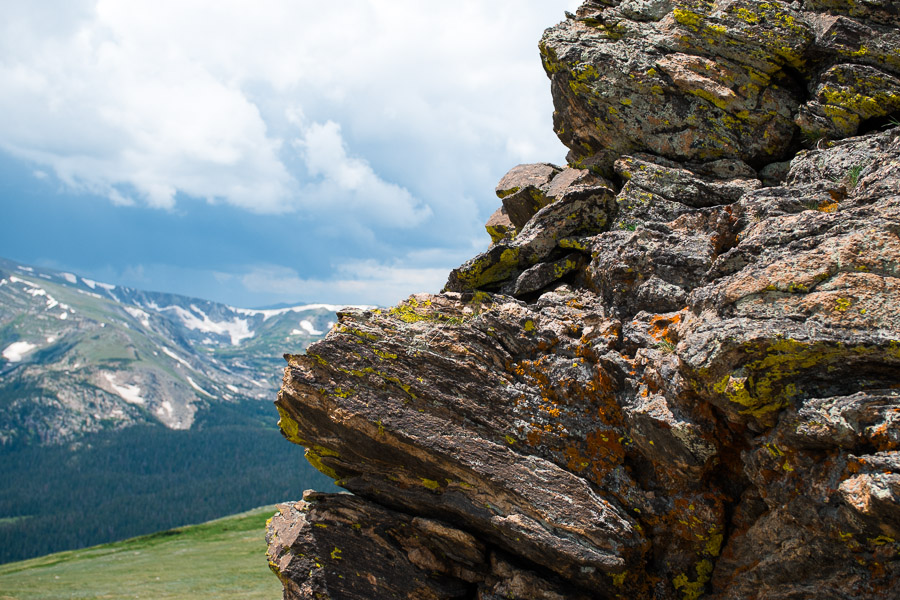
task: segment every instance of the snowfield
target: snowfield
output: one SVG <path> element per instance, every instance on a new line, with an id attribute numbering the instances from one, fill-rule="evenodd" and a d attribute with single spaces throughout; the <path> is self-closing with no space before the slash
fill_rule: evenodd
<path id="1" fill-rule="evenodd" d="M 11 344 L 4 349 L 1 355 L 10 362 L 20 362 L 24 356 L 36 348 L 37 348 L 37 345 L 24 341 L 19 341 Z"/>

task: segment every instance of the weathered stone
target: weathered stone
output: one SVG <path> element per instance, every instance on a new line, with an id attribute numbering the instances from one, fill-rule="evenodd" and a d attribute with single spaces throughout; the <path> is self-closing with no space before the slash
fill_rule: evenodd
<path id="1" fill-rule="evenodd" d="M 607 8 L 596 22 L 567 21 L 545 32 L 541 45 L 545 69 L 551 77 L 556 112 L 554 122 L 559 137 L 571 150 L 569 162 L 594 165 L 608 172 L 618 156 L 645 151 L 679 160 L 713 160 L 719 158 L 740 158 L 755 161 L 770 161 L 784 155 L 793 136 L 792 107 L 799 106 L 801 95 L 778 70 L 787 60 L 778 56 L 775 63 L 764 49 L 759 60 L 744 52 L 729 54 L 706 52 L 702 48 L 710 34 L 720 39 L 747 39 L 753 30 L 743 22 L 703 15 L 684 2 L 660 22 L 631 21 L 617 8 Z M 801 48 L 809 44 L 812 34 L 775 28 L 779 48 Z M 716 49 L 727 50 L 727 44 L 716 43 Z M 764 39 L 767 30 L 757 35 Z"/>
<path id="2" fill-rule="evenodd" d="M 354 506 L 380 525 L 353 538 L 374 548 L 370 559 L 399 565 L 406 597 L 548 598 L 725 599 L 891 598 L 900 587 L 900 129 L 889 129 L 897 81 L 894 2 L 803 2 L 589 1 L 542 39 L 544 65 L 551 77 L 560 135 L 586 169 L 527 166 L 498 187 L 538 190 L 549 202 L 451 275 L 444 293 L 417 295 L 389 310 L 342 312 L 332 333 L 302 356 L 291 356 L 277 404 L 285 437 L 306 446 L 308 459 L 356 497 L 315 496 L 319 506 Z M 301 508 L 308 516 L 272 521 L 273 559 L 291 600 L 319 591 L 335 598 L 358 597 L 327 577 L 353 577 L 349 564 L 334 560 L 319 572 L 307 562 L 353 532 L 337 522 L 351 510 Z M 860 127 L 873 132 L 840 140 Z M 622 186 L 595 175 L 602 170 Z"/>
<path id="3" fill-rule="evenodd" d="M 565 21 L 546 32 L 540 46 L 546 70 L 551 79 L 555 108 L 555 130 L 570 150 L 570 163 L 594 166 L 608 173 L 618 156 L 644 151 L 682 161 L 709 161 L 718 158 L 738 158 L 753 164 L 775 162 L 793 149 L 797 126 L 810 143 L 822 138 L 837 138 L 855 134 L 861 121 L 897 112 L 897 77 L 900 73 L 900 37 L 895 26 L 879 24 L 898 17 L 895 7 L 849 4 L 845 8 L 850 14 L 878 18 L 868 22 L 817 11 L 834 10 L 826 1 L 801 7 L 780 1 L 741 0 L 725 3 L 684 0 L 667 2 L 628 2 L 609 7 L 594 3 L 577 19 Z"/>
<path id="4" fill-rule="evenodd" d="M 559 242 L 565 238 L 596 233 L 604 230 L 614 209 L 612 185 L 605 180 L 591 176 L 588 182 L 582 183 L 583 179 L 576 179 L 558 188 L 559 197 L 536 213 L 524 226 L 513 240 L 496 243 L 484 253 L 472 259 L 452 272 L 445 287 L 446 291 L 464 292 L 479 289 L 498 289 L 503 282 L 516 279 L 522 271 L 548 259 L 556 249 L 565 249 Z"/>
<path id="5" fill-rule="evenodd" d="M 502 199 L 504 208 L 510 220 L 516 228 L 521 229 L 536 212 L 553 200 L 546 193 L 552 178 L 559 172 L 560 168 L 547 163 L 520 165 L 509 171 L 497 185 L 496 194 Z"/>
<path id="6" fill-rule="evenodd" d="M 501 180 L 496 187 L 497 197 L 504 198 L 526 189 L 531 188 L 544 191 L 552 179 L 562 169 L 549 163 L 539 163 L 519 165 L 510 170 Z"/>
<path id="7" fill-rule="evenodd" d="M 764 186 L 777 186 L 783 183 L 788 173 L 790 166 L 790 161 L 783 161 L 768 164 L 759 171 L 759 176 L 760 180 Z"/>
<path id="8" fill-rule="evenodd" d="M 374 598 L 411 598 L 458 599 L 471 598 L 475 589 L 482 596 L 561 599 L 583 597 L 567 595 L 551 575 L 548 579 L 491 551 L 470 534 L 443 523 L 390 510 L 356 496 L 323 494 L 307 491 L 302 502 L 281 504 L 267 526 L 268 559 L 270 567 L 284 584 L 286 600 L 305 600 L 311 598 L 340 598 L 366 600 Z"/>
<path id="9" fill-rule="evenodd" d="M 468 583 L 480 577 L 485 562 L 484 547 L 468 534 L 443 526 L 436 536 L 434 528 L 423 529 L 413 517 L 385 509 L 362 499 L 347 495 L 329 495 L 307 492 L 302 503 L 278 505 L 278 512 L 267 525 L 268 558 L 270 567 L 284 584 L 286 599 L 333 598 L 363 599 L 396 597 L 439 598 L 468 598 Z"/>
<path id="10" fill-rule="evenodd" d="M 506 240 L 510 240 L 515 237 L 516 228 L 510 220 L 505 208 L 501 206 L 491 216 L 485 224 L 485 228 L 490 236 L 493 244 Z"/>
<path id="11" fill-rule="evenodd" d="M 896 3 L 892 0 L 868 0 L 864 3 L 853 0 L 807 0 L 804 4 L 807 9 L 812 11 L 844 14 L 857 19 L 867 20 L 877 24 L 899 26 L 900 22 L 900 12 L 896 8 Z"/>
<path id="12" fill-rule="evenodd" d="M 587 275 L 588 285 L 618 314 L 624 317 L 641 311 L 666 312 L 678 310 L 684 307 L 688 292 L 705 282 L 707 273 L 723 248 L 732 238 L 733 216 L 730 210 L 722 209 L 686 210 L 669 223 L 653 222 L 633 222 L 624 229 L 593 237 L 588 243 L 592 256 Z"/>
<path id="13" fill-rule="evenodd" d="M 863 121 L 885 116 L 900 110 L 900 79 L 870 66 L 841 64 L 830 68 L 820 76 L 813 101 L 808 102 L 798 119 L 808 136 L 816 137 L 839 138 L 855 135 Z"/>
<path id="14" fill-rule="evenodd" d="M 575 271 L 580 267 L 581 256 L 573 253 L 552 263 L 541 263 L 524 271 L 516 280 L 512 290 L 512 295 L 517 297 L 537 291 Z"/>

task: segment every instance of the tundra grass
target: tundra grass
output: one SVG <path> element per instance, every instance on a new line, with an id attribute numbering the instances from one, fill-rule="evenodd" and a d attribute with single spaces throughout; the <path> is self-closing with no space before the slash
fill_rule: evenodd
<path id="1" fill-rule="evenodd" d="M 159 600 L 217 599 L 276 600 L 281 597 L 281 584 L 267 567 L 264 522 L 276 512 L 273 505 L 198 525 L 188 526 L 118 542 L 79 550 L 62 552 L 24 561 L 0 565 L 0 600 L 34 600 L 38 599 L 75 600 L 101 599 L 110 600 L 141 598 Z"/>

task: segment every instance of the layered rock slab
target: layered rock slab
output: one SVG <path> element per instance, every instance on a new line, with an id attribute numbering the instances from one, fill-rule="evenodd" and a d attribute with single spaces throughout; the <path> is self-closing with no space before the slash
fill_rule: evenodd
<path id="1" fill-rule="evenodd" d="M 898 438 L 900 343 L 898 268 L 900 264 L 900 130 L 835 142 L 793 160 L 783 186 L 764 188 L 739 165 L 720 165 L 701 173 L 646 154 L 621 160 L 621 172 L 634 172 L 617 195 L 607 231 L 575 237 L 584 258 L 572 283 L 552 283 L 531 302 L 479 290 L 415 296 L 391 310 L 343 312 L 335 329 L 304 356 L 291 356 L 278 403 L 282 429 L 291 440 L 308 446 L 308 458 L 373 510 L 391 510 L 400 521 L 420 517 L 472 536 L 488 556 L 497 552 L 535 585 L 564 597 L 797 598 L 827 587 L 851 598 L 875 598 L 898 586 Z M 462 590 L 487 597 L 491 558 L 475 569 L 486 578 L 473 583 L 447 567 L 430 584 L 450 598 Z M 659 299 L 637 290 L 677 286 L 683 306 L 658 305 Z M 326 529 L 305 525 L 301 547 L 320 543 Z M 633 203 L 646 194 L 660 208 L 637 213 Z M 321 593 L 336 589 L 324 579 L 299 578 Z M 622 217 L 640 214 L 633 231 Z"/>
<path id="2" fill-rule="evenodd" d="M 429 514 L 462 523 L 500 547 L 566 577 L 581 577 L 586 584 L 604 585 L 644 551 L 646 543 L 633 518 L 613 499 L 600 495 L 586 481 L 538 453 L 518 453 L 514 446 L 523 445 L 533 426 L 526 421 L 541 404 L 540 392 L 523 382 L 517 384 L 513 355 L 493 340 L 497 332 L 519 331 L 522 339 L 509 341 L 536 358 L 545 339 L 536 332 L 536 316 L 516 300 L 482 303 L 450 294 L 445 296 L 419 296 L 390 311 L 342 313 L 337 328 L 343 332 L 340 343 L 310 349 L 305 357 L 291 357 L 290 375 L 281 394 L 282 429 L 317 440 L 308 452 L 324 471 L 333 473 L 347 490 L 417 514 Z M 579 385 L 589 386 L 584 372 Z M 512 372 L 497 371 L 507 363 Z M 346 360 L 355 353 L 359 362 Z"/>
<path id="3" fill-rule="evenodd" d="M 510 562 L 510 557 L 496 551 L 490 551 L 472 535 L 441 522 L 392 511 L 350 495 L 330 495 L 307 492 L 302 502 L 282 504 L 268 525 L 269 565 L 281 578 L 288 596 L 313 598 L 325 596 L 366 600 L 373 598 L 488 598 L 528 597 L 560 600 L 567 597 L 559 587 Z"/>
<path id="4" fill-rule="evenodd" d="M 350 563 L 322 560 L 324 549 L 353 542 L 379 549 L 353 561 L 387 560 L 413 587 L 365 587 L 375 596 L 454 598 L 882 598 L 900 589 L 900 447 L 897 432 L 900 386 L 900 194 L 900 129 L 833 141 L 865 127 L 880 129 L 896 109 L 896 11 L 890 3 L 666 2 L 586 2 L 575 16 L 545 34 L 541 48 L 554 91 L 559 135 L 572 150 L 569 168 L 545 164 L 518 166 L 497 187 L 503 205 L 487 225 L 494 245 L 453 272 L 442 294 L 418 295 L 387 311 L 345 311 L 326 340 L 290 360 L 278 403 L 284 435 L 307 448 L 307 458 L 356 497 L 311 496 L 303 503 L 283 508 L 270 527 L 270 565 L 285 580 L 286 597 L 364 597 L 346 587 Z M 447 553 L 448 538 L 462 551 Z"/>

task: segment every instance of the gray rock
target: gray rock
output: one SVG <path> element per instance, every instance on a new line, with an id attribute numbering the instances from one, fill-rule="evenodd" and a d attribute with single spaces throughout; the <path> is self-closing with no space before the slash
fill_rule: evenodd
<path id="1" fill-rule="evenodd" d="M 579 269 L 582 257 L 578 254 L 572 253 L 552 263 L 540 263 L 524 271 L 516 280 L 511 294 L 517 297 L 541 290 L 550 284 Z"/>
<path id="2" fill-rule="evenodd" d="M 579 249 L 562 241 L 566 238 L 596 233 L 605 230 L 610 216 L 615 209 L 613 185 L 604 179 L 578 169 L 568 169 L 556 177 L 547 188 L 549 203 L 532 216 L 519 231 L 514 239 L 495 243 L 485 252 L 469 261 L 452 272 L 445 287 L 446 291 L 462 292 L 480 289 L 499 289 L 504 282 L 516 280 L 523 271 L 547 260 L 556 251 Z M 556 183 L 559 177 L 564 178 L 562 182 Z"/>
<path id="3" fill-rule="evenodd" d="M 559 167 L 546 163 L 519 165 L 508 172 L 497 185 L 496 192 L 497 196 L 502 199 L 504 209 L 510 220 L 516 228 L 521 229 L 536 212 L 552 201 L 546 193 L 552 178 L 560 171 Z"/>

